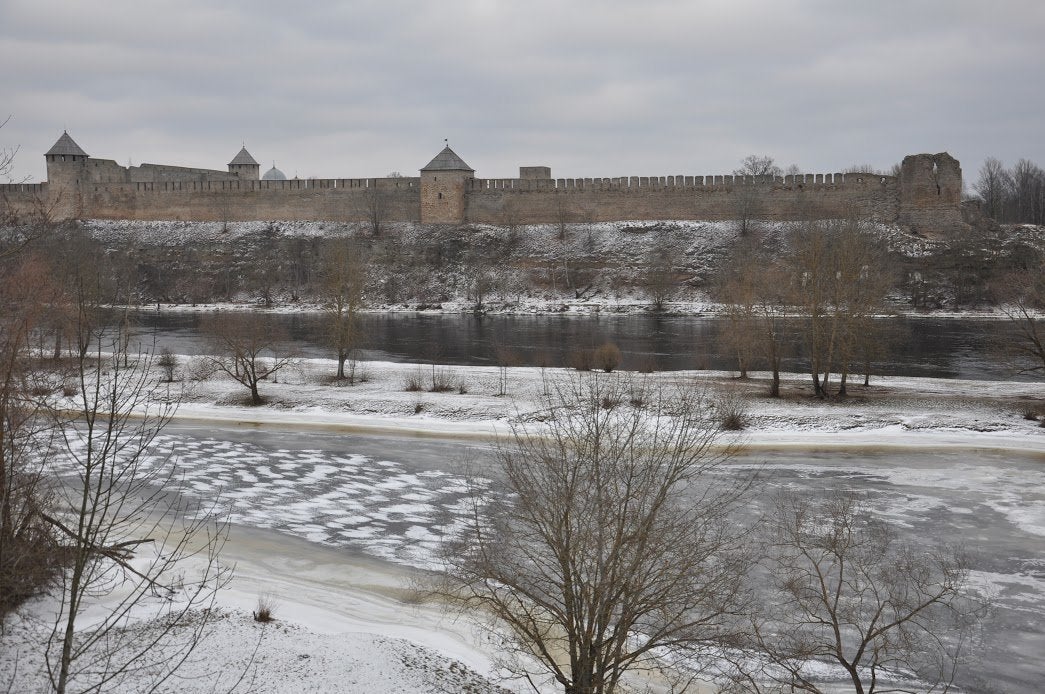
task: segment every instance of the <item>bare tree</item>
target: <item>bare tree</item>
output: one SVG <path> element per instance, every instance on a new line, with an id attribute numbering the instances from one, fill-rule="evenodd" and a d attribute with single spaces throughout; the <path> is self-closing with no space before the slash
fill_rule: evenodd
<path id="1" fill-rule="evenodd" d="M 764 360 L 771 373 L 770 397 L 779 397 L 781 364 L 784 353 L 784 322 L 790 309 L 790 272 L 766 236 L 756 235 L 739 239 L 730 260 L 723 268 L 717 282 L 718 296 L 725 303 L 726 322 L 722 337 L 724 344 L 736 354 L 741 378 L 745 377 L 749 363 Z"/>
<path id="2" fill-rule="evenodd" d="M 749 155 L 741 162 L 741 166 L 733 171 L 733 175 L 752 176 L 781 176 L 783 172 L 779 166 L 777 166 L 773 157 L 766 155 Z"/>
<path id="3" fill-rule="evenodd" d="M 984 213 L 1000 222 L 1040 224 L 1045 223 L 1045 171 L 1028 159 L 1021 159 L 1010 169 L 1005 169 L 1002 162 L 990 156 L 981 168 L 974 190 L 984 202 Z"/>
<path id="4" fill-rule="evenodd" d="M 766 155 L 750 155 L 741 162 L 741 166 L 733 171 L 734 176 L 741 177 L 742 181 L 735 181 L 731 193 L 734 212 L 740 234 L 745 235 L 749 232 L 751 223 L 763 213 L 763 177 L 778 177 L 783 175 L 781 168 L 775 164 L 773 157 Z"/>
<path id="5" fill-rule="evenodd" d="M 96 339 L 92 354 L 77 356 L 76 391 L 69 404 L 75 419 L 59 421 L 61 443 L 58 466 L 73 474 L 58 477 L 58 509 L 45 517 L 58 534 L 68 565 L 58 590 L 59 606 L 44 658 L 53 691 L 118 689 L 124 676 L 150 671 L 154 688 L 170 678 L 200 642 L 209 612 L 205 609 L 230 575 L 217 561 L 226 530 L 222 515 L 213 513 L 217 500 L 206 506 L 183 494 L 168 456 L 152 451 L 155 438 L 172 415 L 174 403 L 155 404 L 151 357 L 142 354 L 125 361 L 119 336 L 109 343 Z M 105 597 L 101 613 L 94 607 L 89 628 L 82 626 L 84 615 L 96 597 Z M 175 636 L 175 627 L 192 626 Z M 192 557 L 192 567 L 183 562 Z"/>
<path id="6" fill-rule="evenodd" d="M 854 366 L 864 365 L 865 385 L 869 382 L 871 357 L 880 352 L 888 327 L 879 319 L 884 310 L 884 298 L 894 283 L 884 250 L 874 238 L 858 225 L 849 225 L 835 241 L 833 255 L 836 280 L 832 302 L 840 323 L 836 367 L 839 372 L 838 396 L 846 396 L 848 375 Z"/>
<path id="7" fill-rule="evenodd" d="M 1041 378 L 1045 378 L 1045 288 L 1045 277 L 1039 269 L 1028 269 L 1010 273 L 1004 282 L 1005 290 L 1000 308 L 1014 329 L 1015 337 L 1004 341 L 1003 351 L 1012 360 L 1015 372 L 1023 374 L 1034 374 Z"/>
<path id="8" fill-rule="evenodd" d="M 26 599 L 44 590 L 56 576 L 60 565 L 53 529 L 43 516 L 53 501 L 44 477 L 45 453 L 51 429 L 46 398 L 60 380 L 39 366 L 37 353 L 30 349 L 32 335 L 44 321 L 48 295 L 55 289 L 49 281 L 46 264 L 32 258 L 8 258 L 0 261 L 0 303 L 4 308 L 0 318 L 0 619 Z"/>
<path id="9" fill-rule="evenodd" d="M 328 336 L 337 353 L 338 366 L 336 378 L 345 379 L 345 364 L 359 347 L 363 338 L 359 312 L 364 304 L 364 295 L 367 278 L 367 259 L 361 246 L 348 240 L 337 239 L 332 241 L 327 248 L 323 265 L 321 286 L 324 296 L 324 310 L 328 320 Z M 354 382 L 354 368 L 348 380 Z"/>
<path id="10" fill-rule="evenodd" d="M 557 231 L 557 239 L 561 242 L 565 242 L 567 238 L 567 226 L 572 220 L 572 214 L 569 203 L 566 197 L 566 194 L 560 191 L 556 196 L 555 209 L 555 220 Z"/>
<path id="11" fill-rule="evenodd" d="M 818 692 L 836 691 L 809 666 L 818 661 L 840 666 L 858 694 L 881 692 L 948 691 L 953 687 L 957 664 L 967 644 L 971 627 L 982 614 L 983 604 L 969 596 L 968 572 L 960 552 L 912 546 L 899 542 L 893 530 L 875 517 L 868 506 L 852 494 L 843 494 L 825 501 L 787 496 L 778 499 L 771 522 L 769 545 L 764 563 L 773 581 L 774 592 L 764 600 L 766 622 L 755 628 L 756 638 L 770 661 L 763 675 L 777 686 L 784 685 L 791 691 Z"/>
<path id="12" fill-rule="evenodd" d="M 388 216 L 388 194 L 378 186 L 376 179 L 372 179 L 368 187 L 363 194 L 363 209 L 366 219 L 370 225 L 373 237 L 379 237 L 383 226 Z"/>
<path id="13" fill-rule="evenodd" d="M 871 320 L 880 308 L 890 284 L 879 247 L 870 237 L 858 219 L 810 221 L 796 228 L 792 241 L 791 267 L 793 275 L 791 301 L 802 314 L 805 342 L 810 356 L 811 372 L 815 396 L 825 397 L 829 394 L 828 383 L 832 373 L 840 373 L 839 395 L 845 395 L 845 384 L 851 360 L 859 353 L 858 347 L 861 341 L 875 339 L 873 334 L 864 333 L 875 327 Z"/>
<path id="14" fill-rule="evenodd" d="M 973 187 L 984 203 L 984 214 L 994 219 L 1001 219 L 1005 199 L 1012 186 L 1012 180 L 1010 174 L 1006 171 L 1002 162 L 995 157 L 988 157 L 981 167 L 978 178 Z"/>
<path id="15" fill-rule="evenodd" d="M 11 182 L 9 175 L 12 169 L 15 158 L 20 148 L 19 146 L 13 146 L 0 148 L 0 177 L 6 181 Z M 0 130 L 10 121 L 11 116 L 9 115 L 0 122 Z"/>
<path id="16" fill-rule="evenodd" d="M 260 382 L 273 376 L 293 362 L 292 356 L 280 351 L 283 334 L 263 321 L 259 315 L 246 313 L 230 313 L 207 317 L 201 324 L 201 331 L 209 336 L 218 354 L 210 359 L 218 369 L 249 389 L 252 405 L 264 404 L 258 389 Z"/>
<path id="17" fill-rule="evenodd" d="M 659 312 L 664 310 L 666 302 L 672 297 L 677 287 L 675 280 L 674 269 L 678 256 L 678 252 L 667 237 L 659 236 L 654 244 L 645 255 L 643 266 L 643 283 L 653 306 L 653 310 Z"/>
<path id="18" fill-rule="evenodd" d="M 711 473 L 723 458 L 713 446 L 718 430 L 701 395 L 690 392 L 636 394 L 636 385 L 616 376 L 583 375 L 558 386 L 540 416 L 543 426 L 519 425 L 500 447 L 498 460 L 508 493 L 505 498 L 476 500 L 475 514 L 464 537 L 447 548 L 448 593 L 495 616 L 497 633 L 510 632 L 512 653 L 535 661 L 568 693 L 613 693 L 629 670 L 656 670 L 671 675 L 666 664 L 681 656 L 692 669 L 673 674 L 693 679 L 711 653 L 735 636 L 733 618 L 743 604 L 739 578 L 748 569 L 739 527 L 727 520 L 744 486 L 720 486 Z"/>

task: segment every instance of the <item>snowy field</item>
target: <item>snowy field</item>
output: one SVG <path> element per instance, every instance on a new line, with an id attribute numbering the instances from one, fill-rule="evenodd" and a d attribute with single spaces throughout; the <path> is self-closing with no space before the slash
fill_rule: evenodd
<path id="1" fill-rule="evenodd" d="M 236 691 L 399 692 L 528 690 L 528 684 L 498 680 L 497 649 L 466 619 L 453 620 L 437 605 L 418 602 L 414 585 L 437 553 L 441 536 L 453 532 L 464 511 L 469 473 L 490 456 L 495 438 L 541 405 L 542 393 L 575 374 L 562 369 L 508 369 L 506 396 L 497 395 L 502 374 L 494 367 L 436 367 L 436 377 L 465 386 L 445 393 L 405 392 L 410 378 L 431 379 L 430 365 L 365 363 L 366 382 L 349 386 L 328 382 L 335 365 L 327 360 L 303 360 L 261 387 L 266 406 L 245 407 L 243 386 L 217 376 L 160 387 L 157 396 L 181 398 L 177 417 L 157 441 L 155 462 L 172 455 L 193 493 L 207 499 L 219 493 L 233 504 L 233 533 L 223 556 L 237 565 L 235 580 L 220 596 L 208 640 L 168 691 L 220 691 L 238 683 Z M 890 522 L 919 536 L 934 536 L 935 527 L 993 545 L 973 575 L 979 587 L 996 593 L 1006 616 L 1024 637 L 996 645 L 997 659 L 1024 681 L 1035 647 L 1045 643 L 1045 565 L 1039 549 L 1045 541 L 1045 430 L 1022 416 L 1026 410 L 1045 407 L 1045 390 L 1040 384 L 877 377 L 870 388 L 854 387 L 845 403 L 809 399 L 805 376 L 787 375 L 784 401 L 764 398 L 765 374 L 740 383 L 724 373 L 677 372 L 627 377 L 732 394 L 745 404 L 749 426 L 733 438 L 745 451 L 726 467 L 735 474 L 758 469 L 767 486 L 798 489 L 858 488 L 867 492 Z M 28 619 L 5 624 L 0 680 L 15 676 L 15 691 L 34 691 L 39 662 L 32 644 L 42 627 Z M 275 596 L 277 621 L 263 628 L 249 617 L 260 595 Z M 30 605 L 29 615 L 44 616 L 51 605 L 45 598 Z M 182 359 L 183 375 L 194 366 Z M 996 691 L 1021 691 L 1016 684 Z"/>

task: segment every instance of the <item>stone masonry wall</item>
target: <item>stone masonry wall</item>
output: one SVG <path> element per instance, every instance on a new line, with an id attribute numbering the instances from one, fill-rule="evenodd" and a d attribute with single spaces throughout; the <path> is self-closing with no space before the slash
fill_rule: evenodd
<path id="1" fill-rule="evenodd" d="M 788 177 L 692 176 L 538 180 L 512 179 L 473 179 L 468 193 L 467 222 L 503 224 L 511 220 L 517 223 L 541 223 L 631 220 L 714 220 L 735 219 L 742 215 L 761 219 L 790 220 L 811 216 L 840 218 L 855 215 L 886 222 L 896 221 L 898 213 L 898 184 L 894 177 L 861 174 L 820 174 Z"/>
<path id="2" fill-rule="evenodd" d="M 50 196 L 47 183 L 38 183 L 34 184 L 0 184 L 0 222 L 12 222 L 17 223 L 38 218 L 41 213 L 45 213 Z"/>
<path id="3" fill-rule="evenodd" d="M 397 178 L 393 179 L 322 179 L 275 181 L 261 181 L 151 182 L 120 184 L 98 184 L 85 186 L 83 193 L 85 217 L 104 219 L 216 221 L 286 220 L 366 221 L 374 195 L 380 196 L 382 215 L 386 221 L 419 221 L 420 193 L 418 179 Z"/>
<path id="4" fill-rule="evenodd" d="M 476 179 L 467 171 L 425 170 L 419 178 L 355 179 L 322 179 L 271 181 L 238 178 L 221 171 L 157 165 L 123 168 L 111 160 L 75 157 L 71 160 L 48 158 L 48 183 L 32 186 L 0 186 L 0 203 L 7 212 L 25 216 L 45 210 L 51 219 L 81 218 L 213 221 L 293 220 L 367 221 L 376 203 L 382 221 L 411 221 L 438 224 L 480 223 L 513 224 L 635 220 L 723 220 L 743 217 L 777 220 L 858 216 L 886 223 L 900 223 L 923 233 L 944 234 L 961 225 L 960 201 L 962 184 L 960 164 L 946 153 L 912 155 L 904 159 L 899 177 L 863 173 L 749 177 L 732 175 L 554 179 L 545 177 L 548 167 L 524 167 L 518 179 Z"/>

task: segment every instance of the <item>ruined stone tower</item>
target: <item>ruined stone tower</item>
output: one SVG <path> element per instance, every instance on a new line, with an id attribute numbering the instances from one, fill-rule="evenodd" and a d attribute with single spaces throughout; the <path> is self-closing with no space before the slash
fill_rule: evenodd
<path id="1" fill-rule="evenodd" d="M 960 211 L 962 188 L 962 175 L 959 162 L 945 152 L 936 154 L 920 154 L 907 156 L 902 160 L 900 176 L 898 222 L 918 232 L 934 235 L 945 234 L 964 224 Z"/>
<path id="2" fill-rule="evenodd" d="M 420 184 L 420 219 L 422 223 L 447 224 L 459 224 L 465 221 L 467 183 L 474 177 L 474 170 L 447 146 L 426 166 L 421 169 Z"/>

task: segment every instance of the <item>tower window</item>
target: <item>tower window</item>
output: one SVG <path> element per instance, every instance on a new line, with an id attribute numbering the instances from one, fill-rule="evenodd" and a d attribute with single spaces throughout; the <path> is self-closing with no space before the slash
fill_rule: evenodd
<path id="1" fill-rule="evenodd" d="M 438 193 L 438 199 L 443 199 L 443 195 L 440 191 L 440 193 Z"/>

